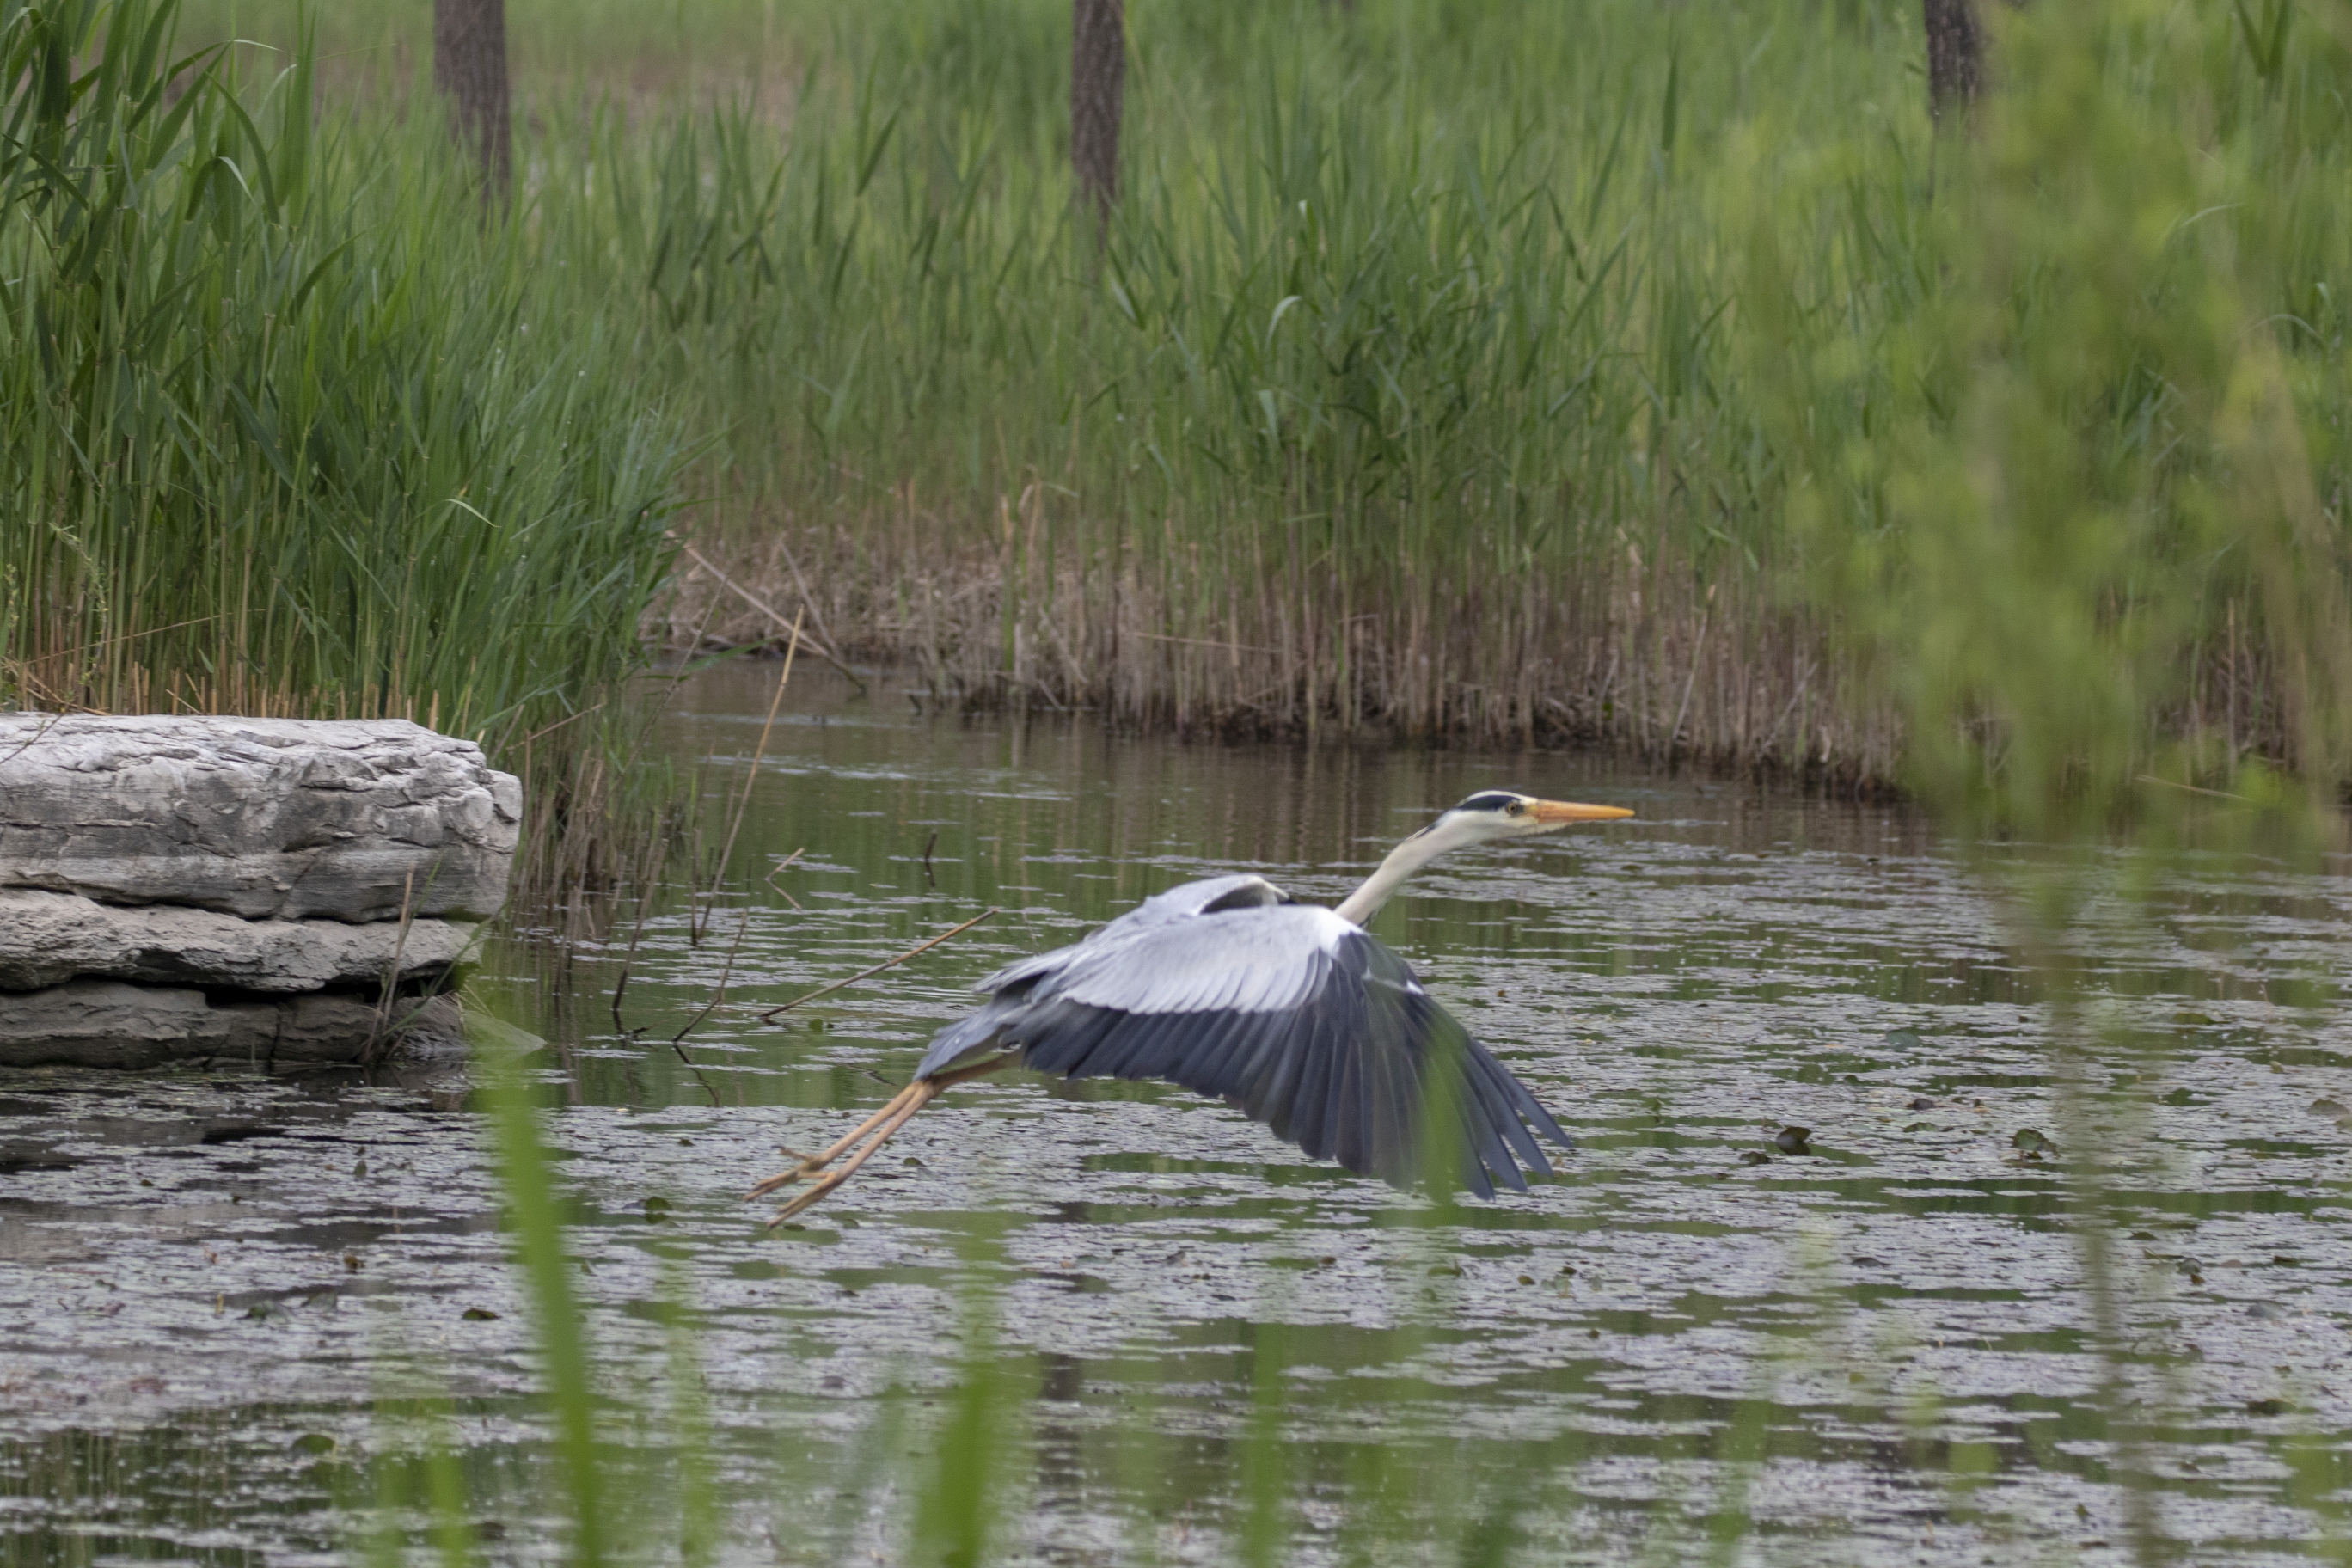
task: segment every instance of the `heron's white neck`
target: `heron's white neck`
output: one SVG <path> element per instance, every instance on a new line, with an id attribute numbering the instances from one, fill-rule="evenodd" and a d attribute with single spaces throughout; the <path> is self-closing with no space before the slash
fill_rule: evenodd
<path id="1" fill-rule="evenodd" d="M 1401 883 L 1423 866 L 1456 846 L 1454 838 L 1441 827 L 1407 839 L 1391 851 L 1378 868 L 1333 911 L 1342 918 L 1360 926 L 1368 923 Z"/>

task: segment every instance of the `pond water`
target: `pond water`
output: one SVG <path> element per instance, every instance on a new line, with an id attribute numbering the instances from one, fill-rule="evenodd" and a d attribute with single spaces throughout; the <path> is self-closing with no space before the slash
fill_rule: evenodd
<path id="1" fill-rule="evenodd" d="M 721 666 L 678 686 L 659 748 L 698 779 L 706 853 L 750 786 L 723 888 L 594 911 L 488 955 L 475 997 L 533 1033 L 614 1458 L 605 1499 L 625 1555 L 696 1560 L 693 1507 L 719 1521 L 717 1561 L 901 1562 L 940 1477 L 982 1484 L 1006 1560 L 1034 1562 L 1678 1561 L 1715 1539 L 1724 1562 L 2290 1561 L 2340 1551 L 2352 1414 L 2352 1030 L 2342 1003 L 2352 881 L 2214 859 L 2168 870 L 2139 921 L 2112 905 L 2085 944 L 2100 1044 L 2063 1095 L 2048 1016 L 1964 867 L 1906 812 L 1633 773 L 1602 758 L 1119 739 L 1080 719 L 963 719 L 798 671 L 754 772 L 776 666 Z M 22 1071 L 0 1075 L 0 1563 L 328 1562 L 427 1547 L 406 1455 L 437 1451 L 472 1539 L 492 1560 L 553 1560 L 553 1498 L 530 1327 L 463 1077 L 415 1070 L 278 1080 Z M 1440 1206 L 1307 1159 L 1232 1110 L 1172 1088 L 1003 1076 L 951 1090 L 835 1197 L 782 1231 L 737 1200 L 787 1146 L 819 1147 L 887 1098 L 979 976 L 1192 876 L 1245 868 L 1333 902 L 1434 808 L 1491 785 L 1634 806 L 1640 818 L 1453 858 L 1423 876 L 1373 925 L 1561 1119 L 1580 1148 L 1531 1193 Z M 758 1015 L 993 908 L 998 914 L 917 958 L 763 1024 Z M 2103 1204 L 2111 1290 L 2086 1287 L 2082 1203 Z M 2124 1480 L 2135 1465 L 2163 1479 L 2146 1509 Z M 2098 1352 L 2103 1299 L 2123 1352 Z M 2095 1151 L 2112 1186 L 2079 1182 Z"/>

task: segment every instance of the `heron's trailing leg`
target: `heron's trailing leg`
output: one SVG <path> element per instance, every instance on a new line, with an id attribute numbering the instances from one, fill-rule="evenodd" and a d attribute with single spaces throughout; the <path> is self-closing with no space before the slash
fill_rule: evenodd
<path id="1" fill-rule="evenodd" d="M 800 1180 L 808 1179 L 814 1184 L 780 1208 L 768 1223 L 775 1226 L 818 1203 L 850 1177 L 919 1110 L 950 1086 L 1003 1068 L 1013 1059 L 1009 1055 L 910 1084 L 854 1131 L 821 1154 L 806 1157 L 791 1170 L 760 1183 L 745 1195 L 748 1201 Z M 846 1153 L 848 1157 L 837 1169 L 824 1169 Z"/>
<path id="2" fill-rule="evenodd" d="M 798 1151 L 785 1148 L 783 1153 L 798 1156 L 800 1163 L 787 1171 L 761 1181 L 745 1194 L 745 1201 L 758 1198 L 777 1188 L 816 1173 L 859 1142 L 877 1127 L 898 1111 L 918 1091 L 919 1084 L 909 1084 L 862 1123 L 820 1154 L 800 1155 Z"/>

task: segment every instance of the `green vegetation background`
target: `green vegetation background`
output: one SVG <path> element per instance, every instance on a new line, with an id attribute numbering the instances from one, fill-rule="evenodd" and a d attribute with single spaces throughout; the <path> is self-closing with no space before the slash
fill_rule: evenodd
<path id="1" fill-rule="evenodd" d="M 677 528 L 738 584 L 859 653 L 913 660 L 939 689 L 1187 725 L 1619 740 L 1652 752 L 1864 782 L 2079 784 L 2112 812 L 2150 775 L 2230 791 L 2245 758 L 2341 776 L 2343 453 L 2347 13 L 2336 4 L 1995 8 L 1995 93 L 1966 132 L 1930 126 L 1915 7 L 1885 4 L 1150 5 L 1133 16 L 1122 200 L 1105 246 L 1071 216 L 1066 164 L 1067 6 L 1049 0 L 510 7 L 519 138 L 512 204 L 484 212 L 443 134 L 416 6 L 201 3 L 177 16 L 179 48 L 245 38 L 162 81 L 167 10 L 9 0 L 0 471 L 0 649 L 20 700 L 412 714 L 484 737 L 511 766 L 541 734 L 542 801 L 602 800 L 611 694 L 653 637 L 778 637 L 774 620 L 673 553 Z"/>

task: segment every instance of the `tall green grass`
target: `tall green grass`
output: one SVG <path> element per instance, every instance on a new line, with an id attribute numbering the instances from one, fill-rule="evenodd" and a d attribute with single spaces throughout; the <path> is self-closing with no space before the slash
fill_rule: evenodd
<path id="1" fill-rule="evenodd" d="M 409 718 L 484 741 L 503 766 L 531 766 L 537 821 L 561 839 L 569 803 L 604 793 L 599 710 L 643 660 L 636 619 L 668 565 L 665 528 L 684 451 L 677 429 L 624 375 L 618 325 L 537 315 L 528 238 L 516 225 L 484 220 L 466 177 L 430 124 L 367 126 L 318 114 L 310 53 L 276 71 L 247 76 L 219 48 L 179 52 L 173 4 L 12 1 L 0 8 L 0 693 L 29 706 Z"/>
<path id="2" fill-rule="evenodd" d="M 1956 379 L 1991 340 L 2055 342 L 2051 315 L 2090 304 L 2112 315 L 2070 395 L 2021 418 L 2130 480 L 2149 516 L 2182 517 L 2210 478 L 2163 336 L 2130 324 L 2225 310 L 2277 364 L 2272 394 L 2306 431 L 2287 462 L 2323 514 L 2342 474 L 2327 412 L 2342 402 L 2346 26 L 2336 5 L 2137 12 L 2073 58 L 2076 81 L 2125 93 L 2137 117 L 2086 153 L 2088 172 L 2132 181 L 2163 265 L 2115 270 L 2118 252 L 2063 248 L 1989 277 L 1973 258 L 2000 224 L 2000 168 L 2030 173 L 2067 130 L 1937 136 L 1927 117 L 1916 6 L 1816 4 L 1162 6 L 1135 16 L 1124 201 L 1103 249 L 1070 216 L 1065 99 L 1067 7 L 1049 0 L 887 0 L 848 16 L 823 6 L 717 4 L 572 23 L 516 6 L 529 121 L 527 226 L 551 302 L 625 333 L 632 369 L 717 445 L 695 480 L 696 527 L 723 571 L 786 615 L 805 596 L 834 639 L 923 666 L 930 685 L 973 699 L 1088 704 L 1141 721 L 1304 730 L 1370 721 L 1423 733 L 1599 735 L 1669 754 L 1890 781 L 1918 745 L 1937 746 L 1879 634 L 1906 600 L 1881 567 L 1973 574 L 1983 563 L 1935 554 L 1942 514 L 1903 495 L 1958 492 L 1906 432 L 1956 452 L 1976 440 Z M 2156 528 L 2127 595 L 2163 575 L 2170 676 L 2142 704 L 2224 773 L 2246 752 L 2292 763 L 2306 752 L 2287 607 L 2253 567 Z M 418 43 L 405 12 L 341 7 L 333 47 L 368 104 L 396 99 Z M 656 622 L 675 639 L 771 637 L 776 621 L 696 567 Z M 2067 501 L 2026 502 L 2000 574 L 2126 574 L 2033 548 Z M 2080 184 L 2027 182 L 2015 206 L 2064 224 Z M 2196 174 L 2156 189 L 2140 173 L 2149 149 Z"/>
<path id="3" fill-rule="evenodd" d="M 1995 564 L 1944 551 L 1951 497 L 1976 439 L 1956 377 L 1997 339 L 2029 345 L 2082 303 L 2113 314 L 2069 394 L 2019 417 L 2120 477 L 2101 494 L 2151 519 L 2182 519 L 2217 490 L 2202 439 L 2219 435 L 2145 323 L 2221 309 L 2266 347 L 2273 397 L 2304 433 L 2279 458 L 2323 521 L 2342 471 L 2326 412 L 2342 401 L 2344 34 L 2336 13 L 2153 12 L 2111 30 L 2072 67 L 2137 106 L 2088 164 L 2140 182 L 2144 136 L 2197 175 L 2144 190 L 2133 217 L 2163 232 L 2161 265 L 2116 273 L 2112 247 L 1981 272 L 2003 165 L 2031 172 L 2059 130 L 1937 136 L 1926 115 L 1912 7 L 1813 5 L 1169 6 L 1135 18 L 1125 199 L 1104 247 L 1072 219 L 1066 164 L 1066 5 L 890 0 L 861 10 L 726 4 L 580 21 L 518 5 L 524 170 L 514 221 L 467 233 L 462 184 L 423 115 L 421 31 L 407 11 L 354 5 L 324 16 L 327 94 L 290 211 L 357 207 L 300 258 L 361 235 L 417 276 L 382 330 L 449 372 L 370 404 L 271 388 L 306 439 L 431 454 L 361 468 L 348 504 L 393 526 L 513 542 L 465 512 L 494 468 L 509 514 L 651 518 L 675 494 L 730 588 L 698 563 L 674 579 L 648 626 L 674 642 L 772 638 L 805 599 L 821 640 L 916 663 L 943 695 L 1090 706 L 1146 721 L 1314 731 L 1370 721 L 1417 733 L 1613 738 L 1654 752 L 1882 782 L 1982 719 L 1964 677 L 1925 728 L 1918 671 L 1951 662 L 1903 621 L 1908 571 L 2033 585 L 2087 572 L 2136 605 L 2167 600 L 2139 762 L 2189 736 L 2209 783 L 2249 754 L 2294 765 L 2313 748 L 2295 643 L 2317 625 L 2241 552 L 2154 521 L 2124 568 L 2037 550 L 2070 500 L 2026 497 Z M 653 530 L 614 520 L 612 541 L 491 555 L 415 593 L 463 616 L 481 598 L 549 605 L 552 659 L 613 663 L 660 567 Z M 357 626 L 320 645 L 357 693 L 395 682 L 497 716 L 531 700 L 537 662 L 508 661 L 492 691 L 458 640 Z M 360 306 L 294 260 L 236 323 L 340 321 Z M 287 9 L 214 3 L 195 36 L 301 41 Z M 711 443 L 683 491 L 669 490 L 669 428 Z M 312 686 L 289 628 L 253 660 Z M 2061 184 L 2027 182 L 2016 212 L 2070 216 Z M 397 607 L 407 568 L 396 554 L 363 574 Z M 226 395 L 210 416 L 230 444 L 257 449 Z"/>

